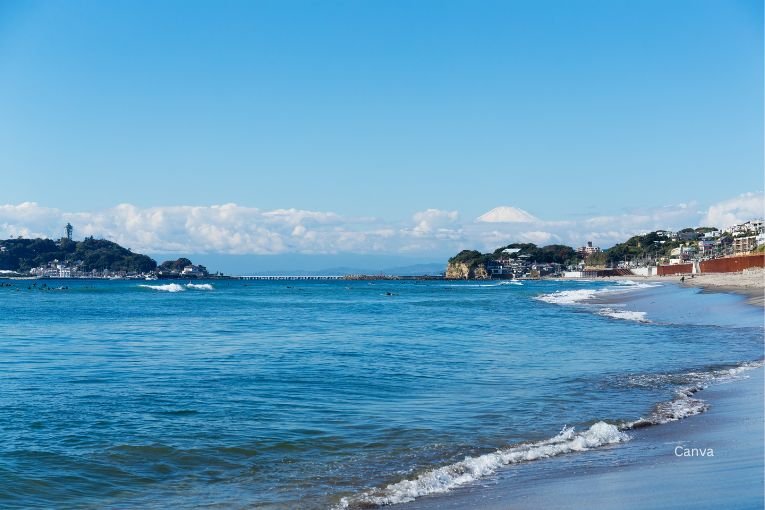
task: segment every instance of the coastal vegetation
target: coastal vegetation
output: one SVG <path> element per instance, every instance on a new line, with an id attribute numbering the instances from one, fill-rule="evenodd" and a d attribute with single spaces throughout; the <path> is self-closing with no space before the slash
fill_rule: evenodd
<path id="1" fill-rule="evenodd" d="M 552 270 L 583 268 L 623 267 L 627 264 L 649 264 L 667 260 L 684 250 L 696 252 L 700 244 L 708 243 L 719 251 L 724 252 L 733 244 L 735 235 L 730 232 L 719 232 L 715 227 L 700 227 L 696 228 L 685 228 L 676 232 L 671 232 L 660 230 L 634 236 L 605 250 L 594 247 L 590 244 L 576 250 L 570 246 L 555 244 L 540 247 L 532 243 L 513 243 L 498 248 L 492 252 L 485 253 L 475 250 L 464 250 L 448 260 L 446 278 L 487 278 L 491 275 L 517 275 L 518 273 L 541 274 L 540 270 L 551 270 L 549 266 L 555 266 Z M 738 235 L 754 235 L 750 232 L 746 231 Z"/>
<path id="2" fill-rule="evenodd" d="M 156 261 L 145 255 L 136 253 L 111 241 L 89 237 L 80 242 L 65 238 L 56 241 L 49 239 L 9 239 L 0 241 L 0 269 L 26 273 L 33 268 L 44 266 L 55 261 L 81 267 L 85 271 L 120 271 L 140 273 L 153 271 L 157 266 Z"/>
<path id="3" fill-rule="evenodd" d="M 165 261 L 157 268 L 162 271 L 173 272 L 178 272 L 182 271 L 186 267 L 192 265 L 192 261 L 187 258 L 182 257 L 175 260 L 171 260 Z"/>
<path id="4" fill-rule="evenodd" d="M 559 264 L 566 265 L 576 263 L 578 259 L 576 251 L 571 247 L 559 244 L 555 244 L 539 247 L 532 243 L 514 243 L 498 249 L 493 254 L 495 257 L 507 252 L 507 257 L 511 259 L 527 258 L 527 259 L 538 263 L 551 264 Z"/>
<path id="5" fill-rule="evenodd" d="M 182 257 L 175 260 L 164 261 L 157 269 L 157 275 L 161 278 L 189 277 L 206 277 L 210 275 L 206 267 L 202 265 L 193 265 L 191 261 L 188 258 Z"/>
<path id="6" fill-rule="evenodd" d="M 532 243 L 514 243 L 498 248 L 493 253 L 482 253 L 476 250 L 464 250 L 448 260 L 449 264 L 464 264 L 472 270 L 499 258 L 504 258 L 515 260 L 524 258 L 534 262 L 543 263 L 572 264 L 578 262 L 577 252 L 569 246 L 557 244 L 540 247 Z"/>
<path id="7" fill-rule="evenodd" d="M 604 264 L 615 265 L 622 261 L 645 261 L 668 258 L 673 250 L 703 237 L 704 234 L 717 231 L 714 227 L 700 227 L 698 228 L 685 228 L 677 232 L 674 237 L 669 237 L 665 231 L 656 231 L 634 236 L 623 243 L 619 243 L 601 253 L 605 256 L 599 258 L 600 263 L 591 265 L 600 265 Z M 723 234 L 720 238 L 721 243 L 729 245 L 732 241 L 730 234 Z"/>
<path id="8" fill-rule="evenodd" d="M 564 266 L 575 264 L 579 261 L 576 250 L 568 246 L 556 244 L 540 247 L 532 243 L 514 243 L 498 248 L 491 253 L 482 253 L 476 250 L 464 250 L 448 260 L 446 278 L 469 279 L 475 278 L 480 279 L 490 277 L 491 267 L 501 261 L 507 266 L 530 264 L 555 264 Z"/>

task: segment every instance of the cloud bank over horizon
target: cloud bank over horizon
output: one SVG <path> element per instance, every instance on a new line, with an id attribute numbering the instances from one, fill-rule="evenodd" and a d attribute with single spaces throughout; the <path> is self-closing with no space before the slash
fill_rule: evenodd
<path id="1" fill-rule="evenodd" d="M 330 254 L 441 255 L 468 249 L 490 250 L 511 242 L 558 243 L 578 246 L 589 240 L 605 248 L 644 231 L 702 226 L 724 227 L 763 216 L 763 193 L 747 193 L 703 207 L 695 203 L 684 203 L 653 209 L 576 219 L 544 220 L 527 211 L 508 205 L 498 206 L 474 219 L 462 217 L 457 210 L 428 209 L 414 212 L 407 221 L 393 221 L 370 217 L 345 217 L 332 212 L 291 209 L 265 210 L 233 204 L 202 206 L 159 206 L 142 208 L 128 203 L 92 212 L 71 212 L 27 202 L 0 206 L 0 238 L 17 237 L 61 237 L 66 222 L 75 226 L 75 239 L 90 236 L 109 239 L 141 253 L 167 253 L 253 255 L 285 254 L 322 255 Z"/>

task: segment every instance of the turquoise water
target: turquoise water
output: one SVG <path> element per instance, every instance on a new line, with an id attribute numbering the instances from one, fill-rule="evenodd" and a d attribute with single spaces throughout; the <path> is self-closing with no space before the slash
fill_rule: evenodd
<path id="1" fill-rule="evenodd" d="M 657 423 L 701 410 L 693 396 L 677 392 L 762 358 L 762 310 L 743 305 L 737 296 L 704 293 L 667 284 L 653 286 L 608 282 L 525 282 L 521 285 L 465 282 L 262 282 L 214 281 L 198 287 L 160 282 L 64 281 L 16 282 L 0 288 L 0 507 L 9 508 L 318 508 L 393 503 L 444 491 L 492 475 L 499 465 L 561 454 L 588 455 L 584 450 L 629 440 L 625 435 L 636 419 Z M 672 403 L 676 417 L 660 404 Z"/>

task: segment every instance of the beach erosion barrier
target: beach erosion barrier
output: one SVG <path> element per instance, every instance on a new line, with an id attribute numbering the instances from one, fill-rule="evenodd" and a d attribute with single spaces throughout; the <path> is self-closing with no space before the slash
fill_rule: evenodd
<path id="1" fill-rule="evenodd" d="M 700 267 L 701 273 L 713 273 L 738 272 L 752 268 L 760 268 L 765 267 L 765 254 L 761 253 L 760 254 L 737 256 L 717 259 L 705 260 L 700 262 Z"/>
<path id="2" fill-rule="evenodd" d="M 689 274 L 693 272 L 693 263 L 688 263 L 684 264 L 663 265 L 657 266 L 657 274 L 660 276 L 665 276 L 679 274 Z"/>
<path id="3" fill-rule="evenodd" d="M 702 274 L 707 273 L 717 273 L 740 272 L 746 269 L 755 268 L 761 268 L 765 267 L 765 254 L 752 254 L 750 255 L 743 255 L 714 259 L 704 260 L 699 262 L 698 272 Z M 682 274 L 689 274 L 693 273 L 693 263 L 684 263 L 686 264 L 663 265 L 657 266 L 657 275 L 664 276 Z"/>

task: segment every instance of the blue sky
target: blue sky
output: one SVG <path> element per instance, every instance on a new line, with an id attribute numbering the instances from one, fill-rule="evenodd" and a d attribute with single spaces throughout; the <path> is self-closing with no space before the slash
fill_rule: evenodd
<path id="1" fill-rule="evenodd" d="M 178 206 L 206 207 L 233 203 L 249 211 L 295 210 L 337 215 L 331 226 L 354 224 L 353 233 L 390 229 L 414 231 L 421 222 L 415 216 L 429 210 L 441 211 L 440 221 L 470 229 L 481 215 L 501 205 L 522 210 L 546 225 L 472 236 L 408 248 L 401 242 L 368 241 L 327 247 L 323 252 L 446 253 L 462 244 L 511 239 L 519 232 L 545 232 L 566 243 L 593 234 L 580 224 L 597 217 L 652 216 L 682 205 L 695 213 L 682 220 L 702 221 L 712 205 L 763 190 L 763 9 L 759 1 L 606 1 L 399 2 L 279 1 L 257 2 L 7 1 L 0 3 L 0 204 L 16 207 L 0 219 L 5 234 L 59 231 L 58 218 L 79 214 L 80 231 L 116 236 L 92 217 L 113 215 L 117 204 L 128 204 L 146 213 Z M 305 245 L 275 242 L 276 249 L 251 253 L 306 252 Z M 225 243 L 210 243 L 202 251 L 237 252 Z M 143 244 L 138 238 L 132 244 L 154 251 L 168 249 L 168 243 Z M 35 202 L 38 208 L 24 219 L 19 204 Z M 610 228 L 612 236 L 654 224 Z M 564 232 L 549 223 L 579 222 Z M 290 235 L 306 234 L 290 219 Z M 56 211 L 46 228 L 39 219 Z M 161 240 L 156 230 L 142 237 Z"/>

